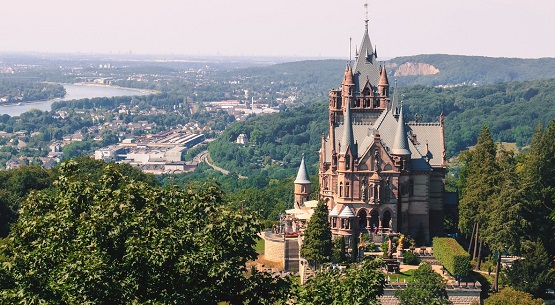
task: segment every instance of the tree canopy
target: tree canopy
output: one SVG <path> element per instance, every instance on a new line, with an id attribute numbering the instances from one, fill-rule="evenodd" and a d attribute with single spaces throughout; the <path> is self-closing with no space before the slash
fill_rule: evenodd
<path id="1" fill-rule="evenodd" d="M 430 264 L 423 262 L 414 273 L 414 282 L 409 281 L 406 289 L 400 289 L 395 291 L 395 295 L 399 300 L 401 305 L 443 305 L 452 304 L 448 298 L 445 281 L 439 273 L 434 272 Z"/>
<path id="2" fill-rule="evenodd" d="M 245 262 L 256 257 L 254 247 L 260 227 L 255 214 L 245 214 L 229 209 L 217 184 L 205 184 L 198 188 L 182 189 L 175 187 L 162 188 L 130 179 L 117 170 L 113 164 L 106 165 L 99 180 L 88 180 L 81 174 L 77 161 L 68 161 L 59 168 L 60 174 L 50 189 L 32 192 L 22 203 L 20 217 L 1 246 L 0 295 L 1 303 L 56 304 L 215 304 L 220 301 L 227 301 L 231 304 L 241 304 L 266 299 L 268 303 L 276 300 L 275 291 L 269 295 L 259 296 L 263 292 L 250 289 L 251 285 L 276 284 L 278 280 L 255 272 L 251 277 L 246 276 Z"/>
<path id="3" fill-rule="evenodd" d="M 378 297 L 383 295 L 385 283 L 385 275 L 380 269 L 383 265 L 383 261 L 377 259 L 375 260 L 366 260 L 359 264 L 353 264 L 343 273 L 337 270 L 329 270 L 317 273 L 315 277 L 308 280 L 304 286 L 299 287 L 296 295 L 297 299 L 295 304 L 302 305 L 337 304 L 346 304 L 361 305 L 365 304 L 376 305 L 380 304 Z"/>
<path id="4" fill-rule="evenodd" d="M 543 305 L 543 299 L 534 299 L 532 295 L 524 292 L 518 291 L 509 287 L 504 289 L 499 292 L 494 294 L 488 298 L 484 301 L 484 305 Z"/>

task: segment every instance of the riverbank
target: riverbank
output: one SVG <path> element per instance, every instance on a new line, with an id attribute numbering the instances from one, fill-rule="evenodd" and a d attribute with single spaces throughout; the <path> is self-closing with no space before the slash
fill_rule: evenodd
<path id="1" fill-rule="evenodd" d="M 160 91 L 148 89 L 137 88 L 123 87 L 115 85 L 109 85 L 96 83 L 88 82 L 77 82 L 72 85 L 81 86 L 102 87 L 105 88 L 113 88 L 132 91 L 137 91 L 143 93 L 154 94 L 158 94 L 161 92 Z"/>
<path id="2" fill-rule="evenodd" d="M 55 102 L 62 101 L 77 100 L 91 98 L 125 96 L 138 96 L 143 95 L 158 94 L 159 92 L 153 90 L 129 88 L 116 86 L 112 86 L 101 84 L 78 83 L 74 84 L 62 84 L 66 90 L 66 95 L 62 98 L 58 98 L 42 101 L 37 101 L 21 102 L 17 104 L 5 104 L 0 106 L 0 115 L 5 114 L 12 116 L 18 116 L 23 113 L 33 109 L 37 109 L 43 111 L 51 111 L 51 105 Z"/>

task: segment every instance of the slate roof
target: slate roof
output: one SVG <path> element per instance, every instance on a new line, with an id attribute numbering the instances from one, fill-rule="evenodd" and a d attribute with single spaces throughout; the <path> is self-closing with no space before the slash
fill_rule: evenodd
<path id="1" fill-rule="evenodd" d="M 304 159 L 304 157 L 303 155 L 299 168 L 297 176 L 294 182 L 296 184 L 310 184 L 311 182 L 309 179 L 308 173 L 307 170 Z"/>
<path id="2" fill-rule="evenodd" d="M 377 57 L 372 46 L 368 33 L 368 25 L 366 25 L 366 29 L 358 52 L 353 70 L 353 74 L 355 86 L 355 92 L 359 92 L 365 85 L 367 78 L 373 86 L 377 86 L 379 82 L 380 78 L 380 74 L 379 65 L 377 61 Z"/>
<path id="3" fill-rule="evenodd" d="M 405 123 L 406 138 L 412 134 L 416 134 L 416 145 L 409 141 L 406 142 L 407 148 L 411 155 L 411 166 L 413 170 L 431 170 L 431 166 L 435 167 L 439 167 L 443 166 L 443 160 L 444 142 L 442 136 L 440 123 L 436 122 L 432 123 Z M 378 130 L 380 134 L 381 143 L 391 155 L 394 146 L 396 133 L 398 128 L 398 119 L 395 118 L 391 111 L 384 110 L 372 125 L 359 122 L 352 122 L 352 133 L 353 139 L 358 145 L 357 157 L 362 158 L 367 149 L 374 143 L 374 131 Z M 344 130 L 344 124 L 340 124 L 335 127 L 336 141 L 336 147 L 338 147 L 340 141 L 338 135 L 342 135 Z M 331 162 L 331 149 L 329 149 L 329 137 L 325 139 L 325 156 L 326 162 Z M 426 143 L 428 143 L 428 151 L 426 154 Z"/>
<path id="4" fill-rule="evenodd" d="M 399 116 L 397 120 L 397 124 L 394 141 L 393 142 L 393 147 L 390 153 L 401 156 L 412 155 L 408 148 L 408 144 L 407 133 L 405 129 L 405 124 L 403 120 L 403 113 L 401 107 L 399 114 Z"/>

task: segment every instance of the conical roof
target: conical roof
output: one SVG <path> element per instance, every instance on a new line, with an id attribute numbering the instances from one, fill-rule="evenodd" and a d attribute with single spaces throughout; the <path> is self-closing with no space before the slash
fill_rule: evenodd
<path id="1" fill-rule="evenodd" d="M 350 66 L 348 64 L 347 66 L 344 74 L 344 78 L 343 83 L 345 85 L 354 85 L 353 78 L 352 70 Z"/>
<path id="2" fill-rule="evenodd" d="M 354 213 L 348 205 L 345 205 L 343 209 L 339 215 L 339 217 L 346 218 L 348 218 L 355 217 Z"/>
<path id="3" fill-rule="evenodd" d="M 352 125 L 351 121 L 350 102 L 347 102 L 346 108 L 344 116 L 344 125 L 343 134 L 342 136 L 340 153 L 344 154 L 345 152 L 346 154 L 348 147 L 353 153 L 354 145 L 354 139 Z"/>
<path id="4" fill-rule="evenodd" d="M 338 204 L 329 212 L 329 216 L 338 216 L 339 214 L 340 209 L 340 205 Z"/>
<path id="5" fill-rule="evenodd" d="M 402 107 L 401 106 L 399 113 L 398 123 L 394 140 L 391 152 L 390 154 L 403 156 L 404 155 L 411 155 L 409 148 L 408 140 L 404 122 L 403 117 Z"/>
<path id="6" fill-rule="evenodd" d="M 381 73 L 379 85 L 382 86 L 389 86 L 389 84 L 386 70 L 385 65 L 382 68 Z"/>
<path id="7" fill-rule="evenodd" d="M 298 172 L 297 176 L 294 182 L 296 184 L 311 184 L 311 180 L 310 182 L 309 177 L 307 170 L 304 159 L 304 157 L 303 155 L 301 162 Z"/>

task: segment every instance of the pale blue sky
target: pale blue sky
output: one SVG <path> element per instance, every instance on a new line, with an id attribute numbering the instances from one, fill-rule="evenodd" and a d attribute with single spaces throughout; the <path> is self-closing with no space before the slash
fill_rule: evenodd
<path id="1" fill-rule="evenodd" d="M 0 4 L 0 51 L 21 51 L 121 53 L 127 52 L 157 54 L 294 56 L 348 58 L 349 37 L 353 37 L 353 47 L 360 43 L 364 28 L 364 0 L 103 0 L 85 1 L 67 0 L 12 0 Z M 406 55 L 439 53 L 501 57 L 555 57 L 555 0 L 518 1 L 514 0 L 369 0 L 370 37 L 382 58 Z"/>

